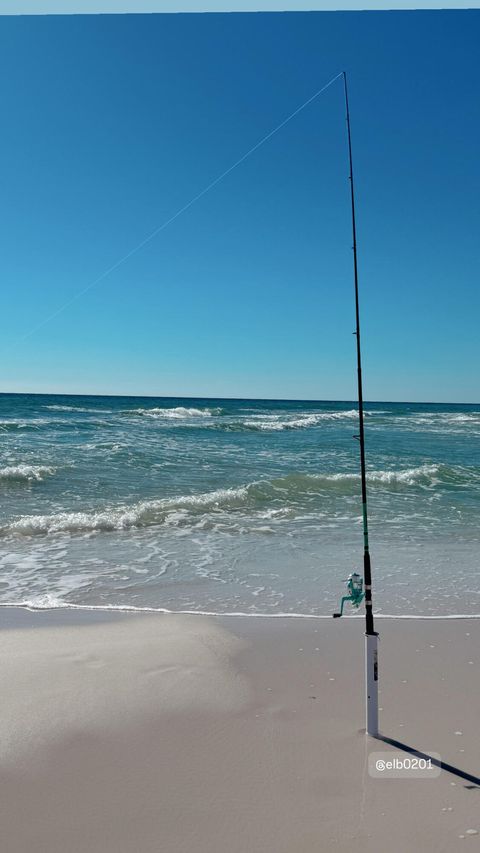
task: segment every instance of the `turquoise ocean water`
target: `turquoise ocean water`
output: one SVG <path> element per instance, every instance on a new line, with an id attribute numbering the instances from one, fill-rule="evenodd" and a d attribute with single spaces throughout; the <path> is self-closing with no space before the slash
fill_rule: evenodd
<path id="1" fill-rule="evenodd" d="M 69 604 L 233 613 L 326 615 L 336 609 L 346 575 L 356 567 L 361 569 L 362 540 L 357 431 L 358 417 L 355 403 L 29 395 L 0 395 L 0 602 L 45 607 Z M 480 405 L 367 403 L 366 440 L 375 611 L 386 614 L 445 615 L 480 613 L 479 567 L 480 465 Z"/>

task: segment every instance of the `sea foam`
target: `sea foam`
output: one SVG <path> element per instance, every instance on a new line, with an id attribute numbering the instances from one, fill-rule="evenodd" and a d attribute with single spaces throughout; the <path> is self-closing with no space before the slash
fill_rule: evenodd
<path id="1" fill-rule="evenodd" d="M 209 409 L 201 409 L 193 407 L 186 407 L 181 406 L 170 408 L 161 408 L 157 407 L 136 409 L 128 413 L 159 419 L 161 418 L 168 419 L 180 420 L 188 418 L 208 418 L 221 413 L 221 409 L 217 408 Z"/>
<path id="2" fill-rule="evenodd" d="M 24 535 L 115 531 L 164 524 L 171 526 L 183 526 L 198 520 L 199 515 L 238 512 L 243 511 L 250 515 L 261 510 L 280 509 L 303 510 L 306 500 L 313 496 L 357 495 L 360 477 L 358 473 L 339 472 L 311 474 L 300 473 L 272 479 L 259 480 L 237 487 L 219 489 L 208 492 L 169 498 L 140 501 L 134 504 L 107 507 L 100 510 L 23 516 L 0 527 L 0 535 Z M 447 483 L 456 473 L 445 466 L 425 464 L 421 466 L 400 471 L 381 470 L 369 472 L 366 477 L 373 486 L 382 487 L 387 486 L 433 488 L 444 479 Z"/>
<path id="3" fill-rule="evenodd" d="M 312 413 L 299 413 L 295 416 L 267 415 L 262 414 L 251 416 L 238 424 L 249 429 L 265 431 L 278 431 L 298 429 L 303 429 L 318 425 L 324 422 L 346 420 L 358 419 L 358 411 L 354 410 L 347 411 Z"/>
<path id="4" fill-rule="evenodd" d="M 55 474 L 55 469 L 49 466 L 34 465 L 26 464 L 17 464 L 19 465 L 8 466 L 0 468 L 0 481 L 24 481 L 28 482 L 37 481 L 41 481 L 47 476 Z"/>
<path id="5" fill-rule="evenodd" d="M 48 593 L 34 598 L 15 602 L 0 602 L 0 607 L 8 608 L 15 607 L 31 611 L 54 610 L 74 610 L 88 612 L 153 613 L 169 615 L 187 615 L 191 616 L 228 618 L 287 619 L 326 620 L 331 621 L 331 614 L 306 613 L 298 612 L 282 612 L 268 613 L 244 610 L 234 611 L 179 609 L 171 609 L 163 607 L 108 604 L 97 605 L 93 604 L 78 604 L 64 600 L 57 596 Z M 453 613 L 433 615 L 413 614 L 397 614 L 375 613 L 375 619 L 419 621 L 468 620 L 475 620 L 480 619 L 480 613 Z M 347 620 L 358 620 L 363 621 L 365 617 L 363 613 L 349 613 L 342 617 Z"/>

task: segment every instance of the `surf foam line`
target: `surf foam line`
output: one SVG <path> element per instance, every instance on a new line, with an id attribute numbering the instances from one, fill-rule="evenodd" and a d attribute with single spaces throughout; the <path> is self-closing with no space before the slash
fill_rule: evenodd
<path id="1" fill-rule="evenodd" d="M 0 481 L 7 481 L 26 482 L 41 481 L 47 476 L 51 476 L 56 472 L 54 467 L 42 465 L 33 465 L 25 463 L 21 463 L 17 465 L 7 466 L 0 468 Z"/>
<path id="2" fill-rule="evenodd" d="M 347 495 L 354 494 L 358 486 L 359 474 L 345 473 L 326 474 L 291 474 L 271 480 L 258 480 L 243 486 L 215 490 L 211 492 L 167 498 L 141 501 L 135 504 L 110 506 L 100 510 L 66 511 L 48 515 L 29 515 L 21 516 L 0 526 L 0 536 L 20 535 L 26 536 L 64 533 L 109 532 L 169 523 L 185 526 L 206 513 L 214 516 L 220 512 L 243 513 L 260 509 L 281 503 L 283 508 L 296 509 L 303 506 L 302 500 L 310 496 Z M 367 473 L 367 481 L 375 484 L 379 488 L 397 487 L 406 488 L 415 486 L 429 489 L 451 479 L 454 472 L 444 466 L 426 465 L 402 471 L 374 471 Z"/>
<path id="3" fill-rule="evenodd" d="M 180 407 L 166 408 L 157 407 L 147 408 L 140 408 L 123 412 L 121 414 L 146 416 L 158 419 L 164 418 L 169 419 L 180 420 L 188 418 L 210 418 L 215 415 L 220 415 L 223 409 L 217 408 L 208 408 L 200 409 L 192 407 L 188 407 L 178 406 Z"/>
<path id="4" fill-rule="evenodd" d="M 275 613 L 229 612 L 194 610 L 171 610 L 166 608 L 128 605 L 97 605 L 77 604 L 50 600 L 43 603 L 25 602 L 0 602 L 0 608 L 17 608 L 35 612 L 51 610 L 70 610 L 102 612 L 135 613 L 155 613 L 167 615 L 186 615 L 225 618 L 233 618 L 242 617 L 266 619 L 291 619 L 332 620 L 332 614 Z M 455 620 L 465 620 L 480 619 L 480 614 L 413 615 L 409 614 L 389 614 L 375 613 L 375 619 L 426 621 Z M 344 619 L 359 620 L 364 620 L 363 614 L 343 616 Z"/>
<path id="5" fill-rule="evenodd" d="M 240 428 L 262 431 L 277 431 L 306 428 L 319 425 L 326 421 L 327 422 L 342 420 L 357 420 L 359 411 L 353 410 L 338 412 L 306 413 L 299 413 L 293 417 L 287 418 L 280 416 L 256 415 L 252 415 L 247 419 L 239 423 Z"/>

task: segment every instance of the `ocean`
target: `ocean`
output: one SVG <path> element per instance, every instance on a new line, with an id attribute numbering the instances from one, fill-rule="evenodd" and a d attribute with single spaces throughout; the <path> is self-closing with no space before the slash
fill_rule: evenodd
<path id="1" fill-rule="evenodd" d="M 2 394 L 0 398 L 0 495 L 0 603 L 44 607 L 74 606 L 221 613 L 327 615 L 336 610 L 349 572 L 362 569 L 362 538 L 358 440 L 358 414 L 355 402 L 325 402 Z M 365 424 L 374 605 L 375 612 L 386 615 L 438 616 L 479 614 L 480 405 L 389 403 L 367 403 Z"/>

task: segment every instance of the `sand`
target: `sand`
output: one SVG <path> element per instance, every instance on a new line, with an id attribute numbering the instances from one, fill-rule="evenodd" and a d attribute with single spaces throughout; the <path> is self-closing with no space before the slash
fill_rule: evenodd
<path id="1" fill-rule="evenodd" d="M 187 853 L 313 853 L 317 851 L 447 851 L 480 849 L 480 652 L 480 620 L 377 620 L 380 633 L 380 724 L 383 735 L 419 750 L 437 752 L 449 767 L 434 778 L 373 779 L 368 772 L 368 753 L 379 752 L 405 758 L 406 751 L 364 735 L 363 668 L 363 622 L 358 619 L 274 619 L 160 615 L 104 614 L 74 611 L 36 612 L 2 608 L 0 615 L 1 722 L 0 825 L 2 853 Z"/>

